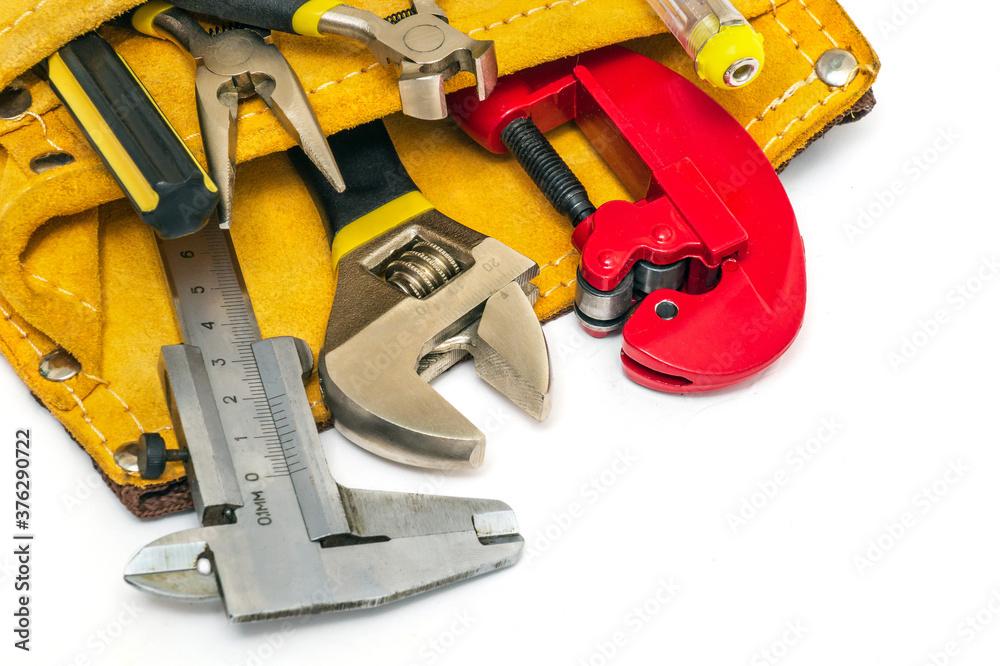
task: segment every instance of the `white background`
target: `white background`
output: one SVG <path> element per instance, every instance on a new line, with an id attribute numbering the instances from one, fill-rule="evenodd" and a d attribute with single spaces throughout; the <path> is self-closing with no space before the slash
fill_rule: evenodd
<path id="1" fill-rule="evenodd" d="M 995 9 L 989 2 L 843 0 L 883 61 L 876 112 L 859 124 L 835 130 L 794 162 L 782 177 L 797 212 L 808 255 L 809 301 L 804 328 L 791 350 L 760 379 L 710 396 L 684 397 L 654 393 L 629 382 L 619 370 L 618 339 L 590 340 L 569 316 L 546 326 L 554 372 L 552 417 L 540 427 L 477 381 L 469 363 L 450 372 L 436 386 L 490 435 L 486 465 L 474 472 L 443 475 L 403 468 L 367 454 L 332 432 L 322 436 L 334 474 L 344 485 L 504 499 L 516 510 L 527 544 L 522 562 L 512 568 L 377 610 L 229 627 L 220 603 L 185 605 L 142 594 L 121 581 L 122 568 L 137 548 L 167 533 L 197 526 L 193 513 L 140 523 L 100 483 L 88 459 L 53 418 L 33 401 L 6 363 L 0 366 L 3 454 L 0 458 L 0 507 L 12 510 L 14 430 L 30 426 L 33 438 L 33 653 L 13 650 L 11 548 L 0 547 L 0 660 L 5 664 L 259 663 L 396 664 L 544 663 L 589 664 L 996 664 L 1000 637 L 1000 597 L 1000 454 L 996 426 L 1000 279 L 992 262 L 999 254 L 995 49 L 982 25 Z M 882 196 L 885 210 L 860 235 L 847 233 L 863 209 L 877 209 Z M 757 512 L 735 530 L 729 514 L 739 514 L 744 500 L 757 502 Z M 906 340 L 922 345 L 904 364 L 892 364 Z M 807 462 L 795 451 L 821 436 L 826 440 Z M 930 336 L 920 330 L 939 310 L 947 320 Z M 788 483 L 754 497 L 779 472 Z M 574 502 L 583 507 L 572 520 L 565 516 Z M 887 200 L 896 180 L 904 194 Z"/>

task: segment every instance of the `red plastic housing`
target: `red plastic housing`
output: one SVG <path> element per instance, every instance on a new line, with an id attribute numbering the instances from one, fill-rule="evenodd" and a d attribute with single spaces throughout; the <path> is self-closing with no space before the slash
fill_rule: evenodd
<path id="1" fill-rule="evenodd" d="M 631 193 L 637 202 L 609 201 L 576 228 L 572 240 L 581 253 L 580 275 L 595 288 L 606 291 L 616 287 L 640 259 L 663 266 L 690 257 L 692 269 L 684 291 L 657 290 L 642 300 L 624 326 L 622 360 L 626 374 L 637 383 L 657 390 L 686 393 L 719 389 L 747 379 L 770 365 L 790 346 L 802 324 L 806 297 L 804 249 L 793 211 L 781 183 L 760 147 L 721 106 L 679 75 L 659 63 L 620 47 L 610 47 L 505 76 L 487 101 L 477 102 L 474 89 L 459 92 L 448 98 L 452 115 L 469 135 L 494 154 L 507 152 L 499 135 L 512 120 L 530 116 L 542 133 L 574 120 Z M 667 299 L 677 306 L 675 317 L 666 320 L 657 315 L 656 306 Z M 706 292 L 699 278 L 720 268 L 718 285 Z"/>

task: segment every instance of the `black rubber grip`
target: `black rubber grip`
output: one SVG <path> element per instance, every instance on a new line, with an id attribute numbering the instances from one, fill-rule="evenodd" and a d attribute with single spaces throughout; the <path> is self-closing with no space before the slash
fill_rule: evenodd
<path id="1" fill-rule="evenodd" d="M 326 223 L 331 240 L 347 225 L 401 196 L 418 189 L 400 160 L 383 122 L 377 120 L 361 126 L 332 135 L 328 141 L 346 183 L 346 191 L 339 194 L 316 168 L 299 147 L 292 148 L 287 153 L 309 189 Z"/>
<path id="2" fill-rule="evenodd" d="M 86 126 L 75 114 L 71 100 L 54 85 L 52 87 L 117 180 L 145 223 L 154 228 L 161 237 L 171 239 L 194 233 L 202 228 L 218 203 L 220 195 L 206 186 L 204 172 L 157 107 L 143 86 L 106 40 L 96 33 L 88 33 L 65 45 L 58 53 L 72 75 L 145 180 L 159 197 L 158 205 L 150 211 L 141 211 L 119 174 L 94 141 L 92 134 L 95 128 Z"/>
<path id="3" fill-rule="evenodd" d="M 294 32 L 292 24 L 293 17 L 298 9 L 309 0 L 179 0 L 171 3 L 177 6 L 190 11 L 261 28 L 286 32 Z"/>

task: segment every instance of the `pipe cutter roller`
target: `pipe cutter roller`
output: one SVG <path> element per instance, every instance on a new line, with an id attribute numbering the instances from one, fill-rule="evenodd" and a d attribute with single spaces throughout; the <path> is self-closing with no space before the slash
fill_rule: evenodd
<path id="1" fill-rule="evenodd" d="M 677 393 L 705 392 L 736 384 L 764 370 L 789 348 L 803 322 L 806 291 L 804 249 L 790 201 L 765 155 L 741 125 L 697 87 L 659 63 L 620 47 L 610 47 L 526 70 L 501 79 L 491 98 L 479 103 L 465 90 L 448 97 L 453 117 L 470 136 L 493 153 L 512 152 L 557 209 L 574 221 L 573 243 L 581 254 L 576 293 L 576 314 L 586 332 L 599 337 L 622 330 L 624 371 L 633 381 L 653 389 Z M 611 201 L 598 208 L 591 204 L 583 187 L 542 134 L 573 120 L 629 190 L 635 202 Z"/>

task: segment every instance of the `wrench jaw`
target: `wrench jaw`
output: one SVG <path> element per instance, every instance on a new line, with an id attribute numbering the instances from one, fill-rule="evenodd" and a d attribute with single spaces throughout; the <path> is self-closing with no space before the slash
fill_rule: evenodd
<path id="1" fill-rule="evenodd" d="M 529 282 L 539 271 L 534 262 L 494 239 L 479 234 L 431 210 L 349 252 L 339 263 L 337 288 L 319 372 L 327 403 L 337 427 L 348 439 L 381 456 L 407 464 L 443 469 L 477 467 L 483 463 L 485 436 L 426 382 L 469 354 L 475 358 L 477 374 L 535 418 L 544 420 L 549 410 L 549 356 L 543 333 L 530 305 L 537 292 Z M 461 265 L 459 273 L 422 299 L 407 295 L 380 277 L 385 265 L 416 237 L 449 249 Z"/>
<path id="2" fill-rule="evenodd" d="M 551 409 L 550 390 L 550 365 L 547 344 L 539 326 L 533 325 L 537 320 L 532 307 L 538 295 L 538 289 L 529 283 L 529 293 L 525 293 L 521 286 L 515 283 L 511 283 L 488 300 L 482 316 L 478 323 L 477 339 L 468 349 L 474 360 L 477 374 L 540 423 L 547 418 Z"/>
<path id="3" fill-rule="evenodd" d="M 363 448 L 384 458 L 408 465 L 439 469 L 461 469 L 481 466 L 484 459 L 486 436 L 409 367 L 397 367 L 372 375 L 361 344 L 348 344 L 326 354 L 320 366 L 320 374 L 327 402 L 334 414 L 335 426 L 340 433 Z"/>

